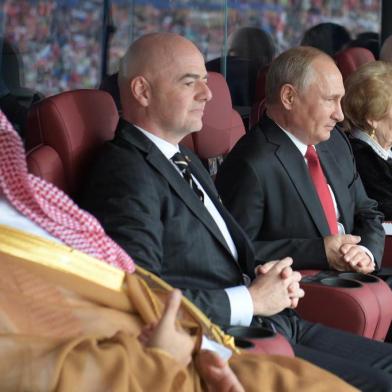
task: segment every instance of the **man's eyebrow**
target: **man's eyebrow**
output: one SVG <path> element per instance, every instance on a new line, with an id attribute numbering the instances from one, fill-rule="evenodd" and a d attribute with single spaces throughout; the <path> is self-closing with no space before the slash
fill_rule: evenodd
<path id="1" fill-rule="evenodd" d="M 337 93 L 336 94 L 334 93 L 332 94 L 325 94 L 324 97 L 328 99 L 334 99 L 341 98 L 346 94 L 341 95 L 343 94 Z"/>

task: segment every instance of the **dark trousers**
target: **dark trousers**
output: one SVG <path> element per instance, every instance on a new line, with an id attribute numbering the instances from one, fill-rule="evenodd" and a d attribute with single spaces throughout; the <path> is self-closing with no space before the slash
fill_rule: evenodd
<path id="1" fill-rule="evenodd" d="M 362 391 L 376 392 L 387 391 L 392 391 L 392 344 L 383 343 L 342 331 L 306 321 L 299 317 L 294 311 L 285 311 L 268 318 L 263 318 L 267 323 L 271 322 L 279 333 L 283 335 L 290 341 L 297 356 L 310 362 L 337 375 Z"/>

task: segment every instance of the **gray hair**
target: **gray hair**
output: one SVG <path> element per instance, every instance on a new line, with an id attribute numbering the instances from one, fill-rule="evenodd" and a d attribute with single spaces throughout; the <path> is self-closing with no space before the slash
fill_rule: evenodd
<path id="1" fill-rule="evenodd" d="M 314 75 L 314 71 L 312 64 L 316 58 L 321 56 L 330 58 L 332 62 L 332 58 L 321 51 L 312 47 L 300 46 L 286 51 L 279 55 L 272 63 L 268 71 L 266 79 L 266 100 L 267 104 L 273 104 L 279 102 L 280 92 L 283 85 L 290 84 L 299 91 L 302 92 L 310 83 L 313 79 Z"/>

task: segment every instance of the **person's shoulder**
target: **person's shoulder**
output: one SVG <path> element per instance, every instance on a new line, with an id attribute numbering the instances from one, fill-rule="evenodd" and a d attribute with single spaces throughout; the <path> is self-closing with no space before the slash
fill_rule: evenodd
<path id="1" fill-rule="evenodd" d="M 374 152 L 372 148 L 364 141 L 360 140 L 360 139 L 349 136 L 349 140 L 351 145 L 354 152 L 355 153 L 362 153 L 360 154 L 372 153 Z"/>
<path id="2" fill-rule="evenodd" d="M 106 142 L 96 150 L 92 158 L 87 174 L 87 178 L 91 180 L 100 182 L 104 180 L 109 182 L 113 182 L 120 179 L 123 181 L 127 178 L 138 176 L 143 177 L 142 173 L 146 173 L 150 168 L 145 156 L 146 154 L 135 145 L 126 141 L 117 134 L 112 140 Z"/>
<path id="3" fill-rule="evenodd" d="M 259 123 L 252 128 L 243 135 L 237 142 L 232 151 L 244 151 L 247 155 L 251 151 L 256 151 L 263 148 L 267 143 L 266 135 L 265 135 L 263 127 L 261 123 Z"/>
<path id="4" fill-rule="evenodd" d="M 263 131 L 257 126 L 244 135 L 236 144 L 224 159 L 222 164 L 218 171 L 217 182 L 219 177 L 220 178 L 224 176 L 231 178 L 236 172 L 240 175 L 249 170 L 258 172 L 263 171 L 268 168 L 271 162 L 270 145 L 266 141 Z"/>
<path id="5" fill-rule="evenodd" d="M 343 140 L 346 142 L 348 142 L 348 135 L 341 127 L 337 126 L 335 126 L 331 132 L 331 136 L 330 140 L 333 141 L 339 140 Z"/>
<path id="6" fill-rule="evenodd" d="M 330 137 L 327 141 L 323 142 L 322 143 L 330 147 L 331 149 L 336 150 L 340 150 L 342 149 L 352 151 L 351 145 L 348 136 L 345 131 L 340 128 L 336 126 L 335 127 L 331 132 Z"/>
<path id="7" fill-rule="evenodd" d="M 97 156 L 101 159 L 113 159 L 114 162 L 126 160 L 125 161 L 141 160 L 140 159 L 151 150 L 152 142 L 139 130 L 131 124 L 121 119 L 120 120 L 113 139 L 106 142 L 103 145 L 99 150 Z"/>
<path id="8" fill-rule="evenodd" d="M 93 166 L 97 166 L 110 167 L 118 165 L 123 165 L 127 162 L 131 162 L 141 159 L 141 155 L 137 148 L 134 146 L 127 144 L 115 137 L 114 139 L 106 142 L 98 149 L 95 155 L 94 164 Z"/>

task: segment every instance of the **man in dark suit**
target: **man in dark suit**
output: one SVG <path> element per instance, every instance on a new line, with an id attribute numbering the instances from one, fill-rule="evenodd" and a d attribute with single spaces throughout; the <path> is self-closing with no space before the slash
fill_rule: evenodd
<path id="1" fill-rule="evenodd" d="M 283 53 L 273 64 L 267 76 L 267 113 L 254 130 L 243 137 L 225 160 L 218 174 L 216 184 L 226 206 L 248 234 L 254 245 L 257 260 L 262 261 L 290 255 L 294 260 L 294 267 L 298 269 L 314 268 L 321 269 L 350 270 L 367 273 L 380 266 L 384 242 L 384 232 L 382 226 L 382 214 L 378 211 L 376 202 L 368 198 L 356 169 L 351 147 L 345 135 L 334 126 L 343 119 L 340 101 L 345 93 L 341 75 L 332 59 L 316 49 L 308 47 L 298 47 Z M 319 183 L 315 183 L 307 153 L 319 158 L 318 175 L 322 177 L 325 192 L 320 194 Z"/>
<path id="2" fill-rule="evenodd" d="M 213 184 L 197 157 L 188 150 L 177 145 L 187 134 L 201 130 L 203 108 L 212 95 L 207 85 L 206 72 L 202 55 L 191 42 L 175 34 L 156 33 L 143 37 L 132 44 L 122 61 L 119 73 L 119 82 L 123 113 L 114 140 L 106 144 L 90 173 L 82 199 L 82 204 L 99 218 L 105 229 L 137 262 L 177 287 L 218 324 L 267 325 L 277 329 L 291 341 L 297 355 L 335 373 L 364 390 L 389 390 L 392 386 L 392 346 L 304 321 L 292 311 L 303 293 L 298 284 L 300 275 L 292 270 L 290 258 L 270 262 L 263 274 L 254 273 L 254 254 L 246 235 L 222 205 Z M 353 350 L 357 353 L 358 364 L 352 361 L 351 354 Z"/>

